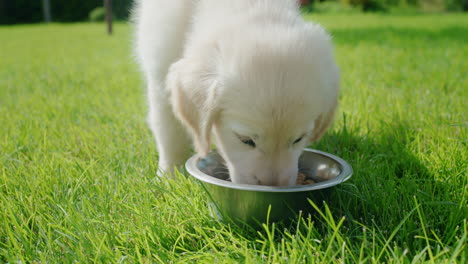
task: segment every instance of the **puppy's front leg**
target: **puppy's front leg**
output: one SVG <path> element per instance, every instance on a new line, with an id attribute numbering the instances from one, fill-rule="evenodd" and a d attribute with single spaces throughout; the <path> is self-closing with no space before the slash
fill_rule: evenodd
<path id="1" fill-rule="evenodd" d="M 149 108 L 148 123 L 155 137 L 157 148 L 159 153 L 158 172 L 157 172 L 159 176 L 167 175 L 169 176 L 173 175 L 175 168 L 181 168 L 189 157 L 191 152 L 191 140 L 184 128 L 174 115 L 167 95 L 160 86 L 154 84 L 149 84 L 148 91 Z"/>

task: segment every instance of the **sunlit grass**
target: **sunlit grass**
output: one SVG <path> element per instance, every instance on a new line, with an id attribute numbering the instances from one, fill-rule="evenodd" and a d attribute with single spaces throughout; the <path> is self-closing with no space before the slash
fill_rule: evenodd
<path id="1" fill-rule="evenodd" d="M 157 156 L 152 137 L 145 123 L 144 87 L 131 55 L 130 28 L 122 24 L 116 25 L 116 35 L 106 36 L 104 26 L 99 24 L 47 25 L 0 27 L 0 262 L 44 263 L 109 262 L 132 263 L 136 262 L 275 263 L 423 263 L 465 263 L 467 259 L 467 196 L 468 176 L 467 125 L 468 17 L 464 15 L 402 16 L 359 15 L 322 15 L 308 17 L 320 22 L 332 32 L 343 77 L 340 109 L 335 124 L 322 141 L 313 147 L 336 154 L 352 163 L 355 173 L 350 181 L 336 188 L 324 201 L 316 201 L 311 205 L 316 213 L 313 218 L 301 218 L 290 227 L 268 223 L 260 231 L 246 230 L 211 220 L 203 191 L 192 179 L 182 177 L 177 181 L 160 181 L 155 178 Z"/>

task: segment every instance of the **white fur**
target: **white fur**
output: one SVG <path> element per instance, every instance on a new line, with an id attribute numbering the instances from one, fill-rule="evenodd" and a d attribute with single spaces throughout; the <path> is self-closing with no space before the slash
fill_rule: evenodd
<path id="1" fill-rule="evenodd" d="M 190 154 L 191 141 L 200 155 L 206 155 L 211 147 L 211 138 L 226 162 L 233 182 L 240 183 L 270 185 L 291 185 L 295 183 L 298 169 L 298 159 L 303 148 L 312 141 L 319 139 L 331 122 L 336 107 L 339 87 L 339 70 L 335 63 L 329 35 L 319 25 L 304 21 L 300 15 L 296 1 L 290 0 L 140 0 L 136 5 L 134 14 L 136 26 L 136 52 L 148 86 L 149 113 L 148 122 L 155 136 L 159 155 L 159 168 L 167 173 L 183 164 Z M 255 147 L 247 145 L 240 140 L 254 140 Z M 295 144 L 292 143 L 302 136 L 302 140 Z"/>

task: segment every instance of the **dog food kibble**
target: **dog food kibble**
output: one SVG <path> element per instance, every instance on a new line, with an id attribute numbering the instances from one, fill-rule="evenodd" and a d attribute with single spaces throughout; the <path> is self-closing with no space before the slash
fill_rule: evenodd
<path id="1" fill-rule="evenodd" d="M 317 183 L 315 181 L 311 179 L 307 179 L 305 174 L 301 172 L 299 172 L 298 175 L 296 182 L 297 185 L 305 185 Z"/>

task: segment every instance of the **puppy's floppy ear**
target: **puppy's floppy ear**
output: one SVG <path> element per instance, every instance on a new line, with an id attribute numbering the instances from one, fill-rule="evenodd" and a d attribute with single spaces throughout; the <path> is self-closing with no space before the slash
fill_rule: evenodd
<path id="1" fill-rule="evenodd" d="M 323 112 L 319 115 L 315 121 L 314 125 L 314 129 L 312 133 L 311 141 L 318 141 L 324 134 L 334 119 L 336 110 L 338 106 L 338 99 L 340 87 L 340 70 L 334 61 L 331 50 L 327 61 L 323 64 L 328 65 L 323 85 L 328 88 L 325 97 L 322 98 L 323 106 Z"/>
<path id="2" fill-rule="evenodd" d="M 314 128 L 313 132 L 312 133 L 311 141 L 316 141 L 320 139 L 323 135 L 332 122 L 334 118 L 334 116 L 337 106 L 337 99 L 335 99 L 330 108 L 326 111 L 321 113 L 315 121 Z"/>
<path id="3" fill-rule="evenodd" d="M 181 59 L 170 67 L 166 82 L 166 87 L 169 91 L 174 114 L 184 125 L 189 130 L 193 137 L 195 149 L 199 155 L 204 156 L 210 151 L 210 140 L 212 127 L 213 123 L 219 112 L 218 101 L 218 83 L 213 72 L 206 69 L 204 65 L 196 60 L 185 59 Z"/>

